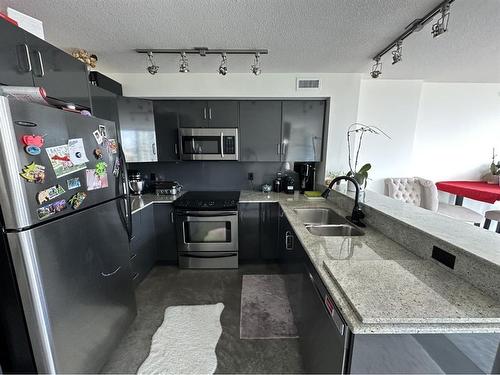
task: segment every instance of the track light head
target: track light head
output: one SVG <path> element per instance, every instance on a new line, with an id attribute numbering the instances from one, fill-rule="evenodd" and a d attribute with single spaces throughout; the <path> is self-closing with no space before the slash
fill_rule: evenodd
<path id="1" fill-rule="evenodd" d="M 372 69 L 370 73 L 371 77 L 375 79 L 379 77 L 382 73 L 381 68 L 382 70 L 382 63 L 380 62 L 380 58 L 374 59 L 375 63 L 372 67 Z"/>
<path id="2" fill-rule="evenodd" d="M 255 53 L 254 63 L 251 66 L 251 72 L 255 75 L 260 75 L 262 71 L 261 72 L 260 63 L 260 53 L 256 52 L 258 53 Z"/>
<path id="3" fill-rule="evenodd" d="M 186 73 L 190 72 L 189 65 L 189 64 L 186 53 L 182 51 L 181 56 L 179 70 L 180 73 Z"/>
<path id="4" fill-rule="evenodd" d="M 450 5 L 449 1 L 446 1 L 441 8 L 441 15 L 439 19 L 432 26 L 431 35 L 432 33 L 433 39 L 434 38 L 438 37 L 446 32 L 448 28 L 448 25 L 450 13 Z"/>
<path id="5" fill-rule="evenodd" d="M 402 59 L 402 41 L 398 41 L 400 42 L 397 42 L 396 47 L 394 51 L 392 51 L 392 65 L 393 65 L 401 61 Z"/>
<path id="6" fill-rule="evenodd" d="M 221 75 L 225 76 L 226 75 L 228 71 L 227 64 L 227 56 L 225 52 L 220 56 L 222 56 L 222 60 L 220 65 L 218 69 L 218 73 Z"/>
<path id="7" fill-rule="evenodd" d="M 154 63 L 153 54 L 151 51 L 147 53 L 147 56 L 149 61 L 149 65 L 147 66 L 147 70 L 151 75 L 155 75 L 158 71 L 159 70 L 159 66 Z"/>

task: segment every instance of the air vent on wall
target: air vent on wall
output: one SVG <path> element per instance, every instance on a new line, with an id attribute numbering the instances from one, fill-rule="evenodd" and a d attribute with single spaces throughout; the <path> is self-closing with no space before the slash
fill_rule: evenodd
<path id="1" fill-rule="evenodd" d="M 296 88 L 297 90 L 308 89 L 320 89 L 320 79 L 312 78 L 314 79 L 298 78 L 297 77 Z"/>

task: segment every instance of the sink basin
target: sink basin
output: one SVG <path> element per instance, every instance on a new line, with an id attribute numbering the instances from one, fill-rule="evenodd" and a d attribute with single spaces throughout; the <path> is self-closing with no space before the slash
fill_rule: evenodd
<path id="1" fill-rule="evenodd" d="M 343 216 L 339 215 L 332 210 L 328 208 L 298 208 L 294 210 L 300 220 L 306 225 L 312 225 L 335 224 L 346 224 L 347 220 Z"/>
<path id="2" fill-rule="evenodd" d="M 334 224 L 332 225 L 306 225 L 306 229 L 312 234 L 318 236 L 360 236 L 365 234 L 361 230 L 356 227 L 352 226 L 348 224 Z"/>

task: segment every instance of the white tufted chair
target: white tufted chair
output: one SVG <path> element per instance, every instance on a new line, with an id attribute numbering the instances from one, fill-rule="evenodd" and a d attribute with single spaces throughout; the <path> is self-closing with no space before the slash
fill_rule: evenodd
<path id="1" fill-rule="evenodd" d="M 417 177 L 412 177 L 408 178 L 389 178 L 385 179 L 386 193 L 389 197 L 420 207 L 463 221 L 479 225 L 482 220 L 482 216 L 478 213 L 468 208 L 439 202 L 437 188 L 432 181 Z"/>

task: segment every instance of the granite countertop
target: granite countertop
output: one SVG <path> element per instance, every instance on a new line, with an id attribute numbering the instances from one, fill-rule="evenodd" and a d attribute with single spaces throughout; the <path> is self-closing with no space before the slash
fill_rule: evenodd
<path id="1" fill-rule="evenodd" d="M 181 196 L 185 192 L 182 192 L 176 195 L 159 195 L 148 193 L 141 195 L 131 195 L 131 199 L 132 213 L 133 214 L 145 208 L 154 203 L 171 203 Z"/>
<path id="2" fill-rule="evenodd" d="M 357 237 L 321 237 L 310 234 L 295 213 L 294 209 L 304 207 L 328 207 L 346 216 L 330 201 L 325 200 L 312 202 L 301 197 L 296 200 L 280 200 L 280 204 L 301 243 L 352 331 L 357 334 L 410 333 L 496 332 L 500 334 L 500 303 L 466 281 L 456 276 L 433 261 L 422 259 L 387 237 L 371 228 L 362 228 L 366 235 Z"/>
<path id="3" fill-rule="evenodd" d="M 346 214 L 330 200 L 311 200 L 304 197 L 271 192 L 241 191 L 240 203 L 278 202 L 304 248 L 351 330 L 356 334 L 462 333 L 478 333 L 483 332 L 500 333 L 500 303 L 466 281 L 458 277 L 433 261 L 421 258 L 372 228 L 362 228 L 366 235 L 355 237 L 321 237 L 310 234 L 295 213 L 294 209 L 302 207 L 327 207 L 345 216 Z M 140 197 L 133 197 L 133 213 L 153 203 L 170 203 L 180 196 L 160 196 L 146 194 Z"/>

